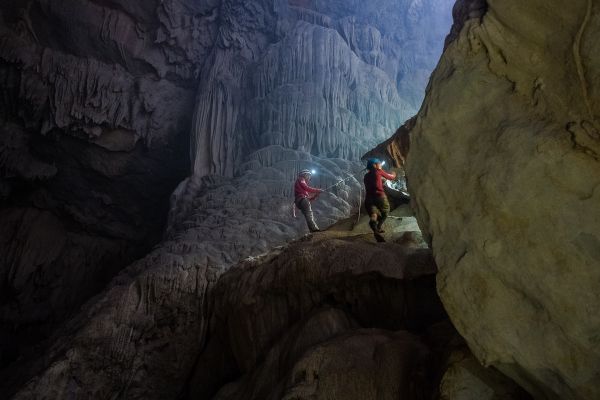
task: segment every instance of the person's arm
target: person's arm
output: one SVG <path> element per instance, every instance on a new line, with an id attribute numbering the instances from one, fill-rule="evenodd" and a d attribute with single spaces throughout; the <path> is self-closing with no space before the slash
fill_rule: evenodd
<path id="1" fill-rule="evenodd" d="M 397 176 L 396 173 L 392 173 L 392 174 L 385 172 L 387 171 L 381 170 L 380 171 L 380 175 L 384 178 L 388 180 L 395 180 Z"/>
<path id="2" fill-rule="evenodd" d="M 323 190 L 315 188 L 309 186 L 303 178 L 301 181 L 300 179 L 300 185 L 302 188 L 304 190 L 309 193 L 313 193 L 314 194 L 323 192 Z"/>

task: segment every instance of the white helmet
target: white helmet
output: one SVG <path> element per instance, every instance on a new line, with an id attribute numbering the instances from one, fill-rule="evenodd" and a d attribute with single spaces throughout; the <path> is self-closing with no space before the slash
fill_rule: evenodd
<path id="1" fill-rule="evenodd" d="M 299 176 L 303 176 L 305 175 L 312 176 L 312 171 L 307 169 L 304 169 L 299 172 Z"/>

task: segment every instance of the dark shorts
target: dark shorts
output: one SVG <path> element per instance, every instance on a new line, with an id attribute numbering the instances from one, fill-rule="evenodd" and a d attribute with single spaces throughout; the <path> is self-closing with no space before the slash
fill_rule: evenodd
<path id="1" fill-rule="evenodd" d="M 390 205 L 387 196 L 380 196 L 382 197 L 376 196 L 378 197 L 367 197 L 365 200 L 365 206 L 366 210 L 369 215 L 375 214 L 388 213 L 390 212 Z"/>

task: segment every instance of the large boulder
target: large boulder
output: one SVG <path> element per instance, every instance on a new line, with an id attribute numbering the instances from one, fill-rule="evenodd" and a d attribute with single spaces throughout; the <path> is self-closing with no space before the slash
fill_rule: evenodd
<path id="1" fill-rule="evenodd" d="M 573 1 L 567 7 L 560 1 L 489 0 L 486 15 L 461 21 L 462 29 L 449 44 L 430 82 L 428 93 L 411 134 L 411 148 L 407 164 L 409 184 L 419 222 L 431 244 L 439 267 L 438 289 L 447 311 L 479 360 L 508 374 L 538 398 L 563 399 L 600 399 L 600 314 L 596 311 L 600 300 L 600 116 L 600 61 L 597 37 L 600 32 L 600 5 L 592 1 Z"/>
<path id="2" fill-rule="evenodd" d="M 433 371 L 438 367 L 432 360 L 432 352 L 426 344 L 428 333 L 438 324 L 447 320 L 435 291 L 435 267 L 430 250 L 421 241 L 408 239 L 400 234 L 392 235 L 398 243 L 376 244 L 371 234 L 359 234 L 367 229 L 364 221 L 356 232 L 332 231 L 298 241 L 272 253 L 240 263 L 222 276 L 212 292 L 213 306 L 207 345 L 199 358 L 190 386 L 190 399 L 280 399 L 339 398 L 352 399 L 373 398 L 377 392 L 383 398 L 396 398 L 401 395 L 414 400 L 422 393 L 434 393 L 437 383 Z M 447 343 L 452 340 L 454 330 L 448 329 L 437 341 Z M 441 353 L 445 352 L 446 346 L 440 345 Z"/>
<path id="3" fill-rule="evenodd" d="M 524 391 L 492 368 L 484 368 L 475 361 L 448 320 L 436 294 L 435 283 L 436 269 L 431 252 L 416 232 L 406 231 L 411 226 L 393 219 L 388 225 L 388 244 L 375 243 L 365 217 L 354 230 L 347 231 L 346 224 L 339 224 L 331 231 L 303 239 L 263 256 L 246 260 L 223 274 L 212 293 L 213 305 L 207 344 L 200 356 L 190 383 L 188 395 L 193 399 L 239 400 L 288 399 L 431 399 L 443 393 L 445 400 L 475 400 L 477 394 L 486 393 L 488 399 L 530 399 Z"/>
<path id="4" fill-rule="evenodd" d="M 523 390 L 512 381 L 493 368 L 485 368 L 479 362 L 471 353 L 468 349 L 463 348 L 459 348 L 454 350 L 449 358 L 440 386 L 440 400 L 497 400 L 526 399 L 530 398 Z"/>

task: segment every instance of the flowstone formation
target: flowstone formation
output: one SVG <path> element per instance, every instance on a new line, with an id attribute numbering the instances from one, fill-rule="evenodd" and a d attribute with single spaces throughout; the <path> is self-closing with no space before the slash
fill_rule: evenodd
<path id="1" fill-rule="evenodd" d="M 439 267 L 438 290 L 450 317 L 477 357 L 483 364 L 495 366 L 541 399 L 600 399 L 600 358 L 599 345 L 600 317 L 596 307 L 600 302 L 600 106 L 600 65 L 598 37 L 600 33 L 600 3 L 582 0 L 565 4 L 559 1 L 488 0 L 485 15 L 468 18 L 454 29 L 454 35 L 433 75 L 425 101 L 412 130 L 407 166 L 409 185 L 419 222 L 432 246 Z"/>
<path id="2" fill-rule="evenodd" d="M 0 367 L 38 357 L 55 339 L 47 339 L 91 297 L 114 286 L 108 283 L 126 267 L 152 250 L 166 230 L 166 244 L 183 229 L 197 229 L 186 236 L 189 248 L 178 244 L 172 254 L 186 268 L 220 267 L 304 233 L 303 224 L 291 218 L 290 184 L 300 168 L 318 168 L 316 184 L 326 187 L 356 172 L 355 162 L 365 149 L 388 135 L 404 118 L 417 110 L 427 78 L 440 53 L 443 36 L 449 25 L 449 0 L 357 1 L 266 0 L 148 1 L 68 1 L 30 0 L 0 4 L 0 218 L 3 227 L 0 244 Z M 355 179 L 323 197 L 317 210 L 321 225 L 349 215 L 359 192 Z M 187 272 L 157 279 L 174 280 L 173 286 L 187 288 Z M 180 182 L 172 201 L 170 223 L 167 219 L 170 196 Z M 193 266 L 181 255 L 194 251 Z M 107 334 L 102 343 L 122 340 Z M 173 308 L 179 294 L 174 288 Z M 15 376 L 10 368 L 2 376 Z"/>
<path id="3" fill-rule="evenodd" d="M 365 151 L 386 138 L 403 121 L 415 113 L 421 101 L 427 78 L 441 51 L 441 41 L 450 25 L 450 0 L 402 1 L 334 1 L 292 0 L 272 2 L 230 2 L 227 23 L 220 28 L 217 43 L 203 71 L 205 77 L 200 84 L 193 123 L 192 163 L 195 174 L 216 173 L 231 176 L 246 153 L 272 144 L 307 152 L 323 157 L 332 157 L 357 160 Z"/>

